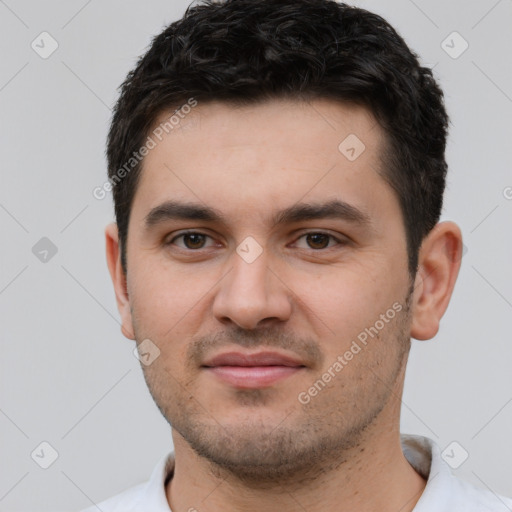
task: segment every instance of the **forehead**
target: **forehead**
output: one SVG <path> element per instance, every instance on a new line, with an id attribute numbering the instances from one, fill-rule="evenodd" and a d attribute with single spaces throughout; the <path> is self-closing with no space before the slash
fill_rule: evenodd
<path id="1" fill-rule="evenodd" d="M 365 196 L 367 208 L 380 197 L 378 189 L 384 188 L 387 195 L 392 192 L 379 174 L 382 167 L 380 158 L 385 140 L 383 131 L 369 111 L 361 106 L 328 100 L 315 100 L 308 102 L 285 100 L 273 100 L 253 105 L 240 107 L 218 102 L 200 103 L 179 116 L 179 122 L 165 125 L 174 112 L 163 113 L 157 120 L 149 135 L 154 139 L 155 144 L 143 161 L 142 172 L 133 203 L 133 213 L 142 215 L 158 204 L 170 199 L 191 200 L 211 205 L 218 209 L 248 212 L 252 209 L 277 209 L 299 201 L 303 198 L 314 201 L 327 198 L 362 203 Z"/>
<path id="2" fill-rule="evenodd" d="M 276 152 L 280 148 L 286 151 L 287 161 L 300 160 L 305 156 L 313 157 L 316 163 L 324 153 L 326 157 L 343 155 L 353 162 L 364 149 L 369 149 L 365 156 L 374 155 L 383 137 L 382 130 L 369 110 L 365 106 L 325 99 L 303 101 L 287 99 L 274 99 L 249 105 L 241 106 L 215 101 L 199 103 L 191 109 L 187 104 L 176 112 L 164 112 L 155 121 L 150 134 L 161 148 L 173 142 L 177 145 L 199 144 L 197 149 L 207 149 L 211 151 L 210 157 L 215 157 L 218 151 L 228 147 L 232 152 L 243 146 L 245 151 L 252 145 L 254 153 L 263 158 L 263 154 L 259 149 L 261 145 Z M 206 156 L 204 151 L 195 151 L 187 156 L 192 160 Z M 158 158 L 160 151 L 151 152 L 146 159 L 147 164 Z M 355 154 L 346 151 L 352 146 L 357 150 Z M 338 145 L 348 138 L 347 144 Z"/>

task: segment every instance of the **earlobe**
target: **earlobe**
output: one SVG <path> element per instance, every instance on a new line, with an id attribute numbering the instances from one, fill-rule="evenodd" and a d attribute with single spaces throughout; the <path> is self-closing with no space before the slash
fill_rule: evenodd
<path id="1" fill-rule="evenodd" d="M 425 340 L 433 338 L 438 333 L 440 321 L 448 306 L 460 267 L 462 254 L 462 236 L 460 230 L 454 222 L 443 222 L 436 225 L 423 241 L 419 255 L 419 264 L 415 282 L 415 286 L 413 298 L 413 308 L 411 332 L 412 337 L 419 340 Z"/>
<path id="2" fill-rule="evenodd" d="M 109 271 L 114 287 L 118 309 L 121 316 L 121 330 L 124 336 L 130 339 L 134 340 L 135 338 L 132 320 L 129 298 L 127 287 L 126 277 L 122 268 L 120 257 L 120 249 L 118 231 L 116 223 L 111 223 L 105 227 L 106 257 Z"/>

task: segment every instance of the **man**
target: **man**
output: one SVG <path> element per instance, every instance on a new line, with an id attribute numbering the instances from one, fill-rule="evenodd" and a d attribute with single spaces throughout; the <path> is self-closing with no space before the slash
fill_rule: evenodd
<path id="1" fill-rule="evenodd" d="M 471 512 L 512 510 L 512 501 L 477 489 L 452 477 L 435 444 L 423 437 L 399 435 L 401 397 L 411 336 L 422 341 L 434 337 L 451 296 L 460 265 L 462 246 L 460 229 L 452 222 L 439 223 L 446 174 L 445 147 L 448 120 L 440 88 L 393 28 L 377 15 L 328 0 L 229 0 L 198 4 L 160 34 L 122 86 L 108 138 L 109 185 L 113 190 L 117 223 L 106 228 L 107 256 L 125 336 L 138 344 L 145 379 L 156 404 L 173 429 L 174 452 L 160 461 L 149 481 L 98 504 L 89 510 L 163 512 L 296 511 Z"/>

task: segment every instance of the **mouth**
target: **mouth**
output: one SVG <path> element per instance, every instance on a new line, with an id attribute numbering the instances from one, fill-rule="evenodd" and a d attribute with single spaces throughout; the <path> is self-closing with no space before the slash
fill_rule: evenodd
<path id="1" fill-rule="evenodd" d="M 218 379 L 234 387 L 241 389 L 254 389 L 268 387 L 297 373 L 306 368 L 304 364 L 290 356 L 273 352 L 261 352 L 250 354 L 246 354 L 238 352 L 230 352 L 217 355 L 207 361 L 201 367 L 211 373 Z"/>

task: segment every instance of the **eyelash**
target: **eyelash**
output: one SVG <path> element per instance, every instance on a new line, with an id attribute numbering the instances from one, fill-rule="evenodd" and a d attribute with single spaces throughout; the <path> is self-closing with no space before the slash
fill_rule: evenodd
<path id="1" fill-rule="evenodd" d="M 300 236 L 295 240 L 299 240 L 309 235 L 323 235 L 329 237 L 329 239 L 334 240 L 339 245 L 346 245 L 347 241 L 343 241 L 331 234 L 327 232 L 321 231 L 307 231 Z M 211 239 L 212 237 L 206 234 L 199 231 L 188 231 L 180 233 L 164 244 L 167 246 L 173 245 L 176 240 L 188 235 L 198 235 L 206 237 Z M 179 249 L 189 252 L 198 252 L 204 249 L 204 247 L 197 249 L 190 249 L 185 247 L 179 247 Z M 319 249 L 315 249 L 309 248 L 310 251 L 316 252 L 325 251 L 331 249 L 336 246 Z"/>

